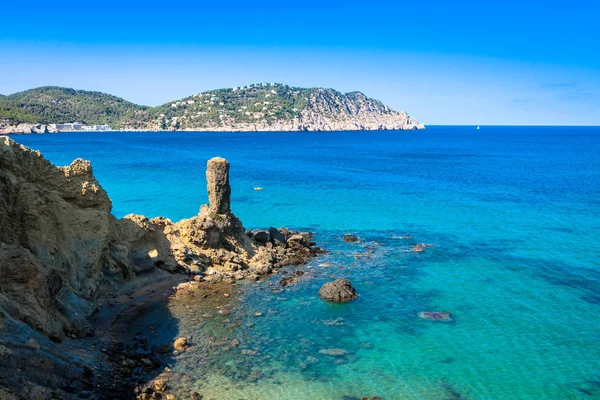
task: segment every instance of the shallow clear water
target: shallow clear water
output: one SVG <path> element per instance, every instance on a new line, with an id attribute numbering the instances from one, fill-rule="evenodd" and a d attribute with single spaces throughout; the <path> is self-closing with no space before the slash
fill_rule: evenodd
<path id="1" fill-rule="evenodd" d="M 183 356 L 174 369 L 184 377 L 180 384 L 217 399 L 337 399 L 379 395 L 385 399 L 541 399 L 600 398 L 600 171 L 600 128 L 504 127 L 432 127 L 422 132 L 264 133 L 80 133 L 34 136 L 14 136 L 15 140 L 39 150 L 55 164 L 69 164 L 76 156 L 92 160 L 95 175 L 111 196 L 117 217 L 133 212 L 151 216 L 163 215 L 175 220 L 194 215 L 206 200 L 204 171 L 207 158 L 220 155 L 231 160 L 232 207 L 247 228 L 275 226 L 310 229 L 329 252 L 302 269 L 307 273 L 293 286 L 279 291 L 276 277 L 259 285 L 239 285 L 233 299 L 244 303 L 232 313 L 192 324 L 183 317 L 178 329 L 200 342 L 208 336 L 240 340 L 239 348 L 213 343 L 214 351 L 201 357 Z M 361 295 L 357 301 L 334 306 L 319 300 L 316 294 L 321 284 L 332 277 L 348 277 Z M 416 317 L 420 311 L 450 311 L 454 316 L 452 323 L 429 322 Z M 340 240 L 345 232 L 355 233 L 365 242 L 348 244 Z M 348 353 L 338 357 L 322 355 L 320 349 L 341 348 Z M 416 242 L 435 245 L 418 254 L 410 251 Z M 376 243 L 380 244 L 369 257 L 354 257 Z M 255 355 L 240 354 L 241 348 L 259 352 Z"/>

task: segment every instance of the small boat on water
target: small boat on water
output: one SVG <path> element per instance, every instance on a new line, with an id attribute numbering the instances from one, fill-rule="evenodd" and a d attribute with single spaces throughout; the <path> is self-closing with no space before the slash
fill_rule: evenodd
<path id="1" fill-rule="evenodd" d="M 475 129 L 479 130 L 480 128 L 480 126 L 476 126 L 478 127 Z"/>
<path id="2" fill-rule="evenodd" d="M 264 189 L 261 187 L 254 187 L 255 192 L 256 191 L 260 191 Z"/>

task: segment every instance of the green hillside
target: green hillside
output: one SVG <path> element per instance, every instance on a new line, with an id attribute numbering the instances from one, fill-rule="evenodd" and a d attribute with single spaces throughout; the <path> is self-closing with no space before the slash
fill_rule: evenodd
<path id="1" fill-rule="evenodd" d="M 303 130 L 422 129 L 423 126 L 403 112 L 394 111 L 380 101 L 369 98 L 360 92 L 342 93 L 333 89 L 315 88 L 301 88 L 275 83 L 263 83 L 240 87 L 207 91 L 155 107 L 140 106 L 118 97 L 99 92 L 87 91 L 56 87 L 42 87 L 0 97 L 0 125 L 6 126 L 22 124 L 54 124 L 78 121 L 88 125 L 106 124 L 116 129 L 174 130 Z"/>
<path id="2" fill-rule="evenodd" d="M 149 111 L 146 120 L 151 121 L 159 119 L 164 128 L 176 117 L 178 127 L 184 128 L 223 124 L 225 120 L 233 120 L 237 123 L 251 122 L 259 116 L 267 121 L 286 120 L 299 116 L 301 110 L 305 108 L 309 94 L 317 89 L 296 88 L 285 85 L 276 84 L 272 85 L 258 84 L 239 88 L 220 89 L 208 91 L 176 101 L 170 102 Z"/>
<path id="3" fill-rule="evenodd" d="M 41 123 L 46 124 L 79 121 L 88 124 L 108 124 L 119 127 L 121 121 L 133 118 L 136 112 L 147 109 L 118 97 L 99 92 L 86 91 L 57 87 L 40 87 L 0 98 L 0 120 L 8 120 L 12 123 Z"/>

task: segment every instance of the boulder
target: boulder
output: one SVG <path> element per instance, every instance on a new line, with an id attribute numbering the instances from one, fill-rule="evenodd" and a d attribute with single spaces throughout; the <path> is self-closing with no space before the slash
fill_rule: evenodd
<path id="1" fill-rule="evenodd" d="M 275 246 L 287 247 L 287 240 L 284 234 L 279 230 L 273 227 L 270 227 L 269 230 L 271 241 Z"/>
<path id="2" fill-rule="evenodd" d="M 289 286 L 293 285 L 294 281 L 294 277 L 292 276 L 287 276 L 289 277 L 284 277 L 279 280 L 280 287 L 281 286 Z"/>
<path id="3" fill-rule="evenodd" d="M 342 239 L 344 242 L 349 243 L 353 242 L 357 242 L 358 240 L 357 236 L 350 234 L 345 234 Z"/>
<path id="4" fill-rule="evenodd" d="M 270 235 L 268 231 L 259 231 L 254 234 L 254 239 L 257 243 L 264 244 L 265 244 L 270 241 Z"/>
<path id="5" fill-rule="evenodd" d="M 159 392 L 163 392 L 167 389 L 167 385 L 166 381 L 162 378 L 158 378 L 158 379 L 154 381 L 155 390 Z"/>
<path id="6" fill-rule="evenodd" d="M 182 337 L 178 338 L 177 338 L 174 343 L 174 347 L 176 351 L 181 352 L 185 351 L 186 348 L 188 343 L 186 338 Z"/>
<path id="7" fill-rule="evenodd" d="M 310 234 L 308 233 L 298 233 L 290 236 L 287 240 L 288 245 L 291 246 L 307 247 L 315 244 Z"/>
<path id="8" fill-rule="evenodd" d="M 358 295 L 355 289 L 349 280 L 342 278 L 334 281 L 325 283 L 320 289 L 318 293 L 320 297 L 328 301 L 335 302 L 345 302 L 350 301 L 356 299 Z"/>

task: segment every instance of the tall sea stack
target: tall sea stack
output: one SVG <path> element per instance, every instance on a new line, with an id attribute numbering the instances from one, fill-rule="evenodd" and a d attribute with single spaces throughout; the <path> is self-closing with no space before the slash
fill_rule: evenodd
<path id="1" fill-rule="evenodd" d="M 229 182 L 229 163 L 226 159 L 219 157 L 214 157 L 207 162 L 207 169 L 206 173 L 209 204 L 209 212 L 216 214 L 231 214 L 230 203 L 231 188 Z"/>

